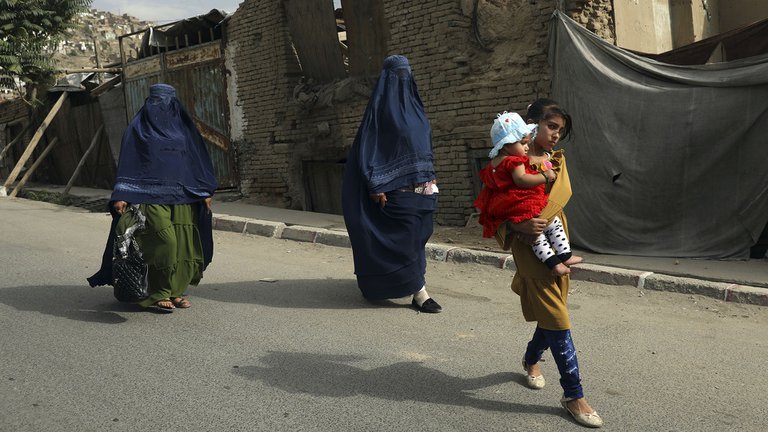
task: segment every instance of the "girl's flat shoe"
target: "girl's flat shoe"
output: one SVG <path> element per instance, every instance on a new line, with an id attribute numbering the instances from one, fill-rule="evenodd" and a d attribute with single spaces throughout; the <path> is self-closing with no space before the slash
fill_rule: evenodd
<path id="1" fill-rule="evenodd" d="M 574 419 L 578 424 L 588 427 L 595 428 L 599 428 L 603 426 L 603 420 L 595 410 L 590 413 L 582 414 L 577 414 L 570 410 L 566 403 L 574 399 L 570 398 L 562 398 L 561 403 L 562 405 Z"/>
<path id="2" fill-rule="evenodd" d="M 522 364 L 523 367 L 526 372 L 525 379 L 526 377 L 526 383 L 527 387 L 531 388 L 536 390 L 541 389 L 545 386 L 545 380 L 543 375 L 535 376 L 529 375 L 527 372 L 527 365 L 523 357 Z"/>

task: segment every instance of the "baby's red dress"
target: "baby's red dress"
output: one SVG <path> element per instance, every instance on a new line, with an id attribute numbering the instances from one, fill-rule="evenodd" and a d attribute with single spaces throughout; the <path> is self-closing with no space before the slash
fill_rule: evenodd
<path id="1" fill-rule="evenodd" d="M 480 178 L 485 186 L 473 204 L 480 212 L 479 222 L 483 227 L 483 237 L 493 237 L 501 223 L 507 220 L 517 223 L 539 216 L 546 205 L 548 200 L 544 184 L 529 188 L 518 187 L 514 182 L 512 172 L 517 165 L 524 164 L 526 173 L 531 174 L 538 174 L 537 170 L 530 167 L 528 156 L 506 156 L 496 168 L 490 163 L 480 171 Z"/>

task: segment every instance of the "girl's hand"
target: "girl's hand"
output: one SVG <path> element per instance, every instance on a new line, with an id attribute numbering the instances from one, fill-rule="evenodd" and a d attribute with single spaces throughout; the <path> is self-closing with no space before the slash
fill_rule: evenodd
<path id="1" fill-rule="evenodd" d="M 557 175 L 555 171 L 550 169 L 551 170 L 544 171 L 543 173 L 545 177 L 549 180 L 549 183 L 553 183 L 557 178 Z"/>
<path id="2" fill-rule="evenodd" d="M 375 194 L 371 194 L 369 195 L 371 199 L 375 202 L 379 203 L 380 207 L 384 207 L 387 201 L 386 194 L 384 193 L 377 193 Z"/>
<path id="3" fill-rule="evenodd" d="M 203 202 L 208 211 L 211 212 L 212 210 L 212 197 L 208 197 L 204 199 Z"/>
<path id="4" fill-rule="evenodd" d="M 113 207 L 117 213 L 121 215 L 124 214 L 128 206 L 128 203 L 124 201 L 116 201 L 113 203 Z"/>
<path id="5" fill-rule="evenodd" d="M 530 245 L 534 244 L 539 234 L 541 234 L 547 225 L 547 219 L 537 218 L 532 218 L 516 224 L 511 224 L 512 227 L 516 234 L 516 238 L 525 243 Z"/>
<path id="6" fill-rule="evenodd" d="M 519 234 L 537 236 L 543 232 L 547 225 L 547 219 L 537 218 L 532 218 L 516 224 L 511 224 L 513 230 Z"/>

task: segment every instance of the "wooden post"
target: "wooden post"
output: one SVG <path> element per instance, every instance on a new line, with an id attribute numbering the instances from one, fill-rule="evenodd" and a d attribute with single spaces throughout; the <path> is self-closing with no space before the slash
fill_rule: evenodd
<path id="1" fill-rule="evenodd" d="M 98 42 L 95 37 L 92 37 L 92 41 L 94 48 L 96 64 L 98 69 L 101 69 L 100 52 L 98 44 Z M 99 84 L 101 83 L 99 74 L 97 72 L 96 74 L 96 83 Z"/>
<path id="2" fill-rule="evenodd" d="M 58 69 L 57 71 L 67 74 L 76 73 L 106 73 L 119 74 L 123 70 L 119 67 L 114 67 L 112 68 L 91 68 L 69 69 Z"/>
<path id="3" fill-rule="evenodd" d="M 95 147 L 98 142 L 104 127 L 103 123 L 98 129 L 94 135 L 91 142 L 89 147 L 86 151 L 83 156 L 80 160 L 67 185 L 62 193 L 62 196 L 66 196 L 69 192 L 74 182 L 79 175 L 81 170 L 84 165 L 86 160 Z"/>
<path id="4" fill-rule="evenodd" d="M 17 142 L 21 140 L 30 127 L 31 127 L 32 123 L 27 123 L 27 124 L 19 134 L 9 143 L 5 146 L 1 152 L 0 150 L 0 161 L 2 160 L 5 155 Z"/>
<path id="5" fill-rule="evenodd" d="M 122 36 L 120 37 L 119 38 L 119 46 L 121 62 L 121 67 L 124 67 L 127 62 L 127 55 L 124 48 L 123 43 L 123 36 Z"/>
<path id="6" fill-rule="evenodd" d="M 6 181 L 0 189 L 0 196 L 5 196 L 8 189 L 18 177 L 23 167 L 32 154 L 43 135 L 46 129 L 57 113 L 68 96 L 68 92 L 63 92 L 39 127 L 33 136 L 30 142 Z"/>
<path id="7" fill-rule="evenodd" d="M 10 198 L 16 197 L 33 173 L 39 166 L 44 159 L 52 149 L 58 141 L 58 137 L 54 137 L 52 141 L 48 144 L 39 157 L 27 171 L 20 181 L 18 183 L 9 196 Z"/>

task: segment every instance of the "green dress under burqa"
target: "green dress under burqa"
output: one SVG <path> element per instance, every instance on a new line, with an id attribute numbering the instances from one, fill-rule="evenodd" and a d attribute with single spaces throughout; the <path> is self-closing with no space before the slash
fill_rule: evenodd
<path id="1" fill-rule="evenodd" d="M 137 231 L 135 237 L 148 267 L 148 274 L 150 297 L 138 303 L 145 308 L 160 300 L 181 297 L 189 285 L 197 285 L 202 277 L 203 263 L 203 250 L 199 232 L 196 223 L 199 209 L 205 207 L 196 204 L 160 205 L 142 204 L 138 207 L 146 218 L 146 225 L 144 229 Z M 133 212 L 127 212 L 120 217 L 115 231 L 120 235 L 135 222 Z"/>

